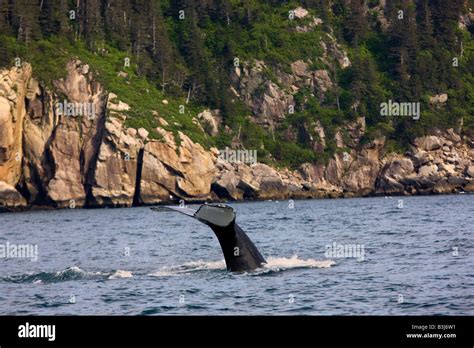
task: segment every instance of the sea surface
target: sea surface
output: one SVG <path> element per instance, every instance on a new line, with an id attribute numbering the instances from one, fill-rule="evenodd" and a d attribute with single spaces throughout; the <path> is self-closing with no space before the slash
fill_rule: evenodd
<path id="1" fill-rule="evenodd" d="M 441 196 L 360 198 L 320 200 L 249 202 L 231 204 L 237 212 L 237 222 L 255 243 L 269 263 L 255 272 L 236 274 L 227 272 L 218 241 L 209 228 L 195 220 L 174 212 L 155 212 L 146 207 L 118 209 L 36 211 L 0 214 L 0 243 L 5 253 L 0 260 L 0 315 L 278 315 L 474 315 L 474 195 L 461 194 Z M 37 247 L 37 257 L 21 258 L 5 255 L 6 245 L 28 245 Z"/>

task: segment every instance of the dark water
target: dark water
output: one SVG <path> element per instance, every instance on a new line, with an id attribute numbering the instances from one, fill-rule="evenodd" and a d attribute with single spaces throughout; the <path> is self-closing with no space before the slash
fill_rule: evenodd
<path id="1" fill-rule="evenodd" d="M 238 222 L 254 241 L 270 263 L 262 270 L 246 274 L 233 274 L 226 272 L 218 242 L 209 228 L 192 219 L 170 212 L 157 213 L 145 208 L 87 210 L 70 210 L 0 214 L 0 244 L 38 244 L 38 260 L 11 258 L 0 258 L 0 314 L 75 315 L 98 314 L 152 315 L 169 314 L 300 314 L 323 315 L 383 314 L 414 315 L 474 315 L 474 195 L 463 194 L 447 196 L 403 197 L 403 208 L 399 208 L 399 198 L 378 198 L 296 201 L 292 210 L 288 201 L 244 203 L 234 204 Z M 363 258 L 345 257 L 328 260 L 325 246 L 334 244 L 358 244 L 364 251 Z"/>

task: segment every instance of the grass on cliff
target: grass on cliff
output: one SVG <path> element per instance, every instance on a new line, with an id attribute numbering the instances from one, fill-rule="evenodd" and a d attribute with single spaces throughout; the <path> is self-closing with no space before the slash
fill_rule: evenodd
<path id="1" fill-rule="evenodd" d="M 181 131 L 193 140 L 207 148 L 214 146 L 221 148 L 228 146 L 232 143 L 232 139 L 239 134 L 240 141 L 249 149 L 258 149 L 258 161 L 280 167 L 295 167 L 304 162 L 313 161 L 315 157 L 311 151 L 298 144 L 288 143 L 278 136 L 274 136 L 248 120 L 246 116 L 250 113 L 245 106 L 239 104 L 236 108 L 238 114 L 234 115 L 235 124 L 231 129 L 231 134 L 221 131 L 217 137 L 211 137 L 206 134 L 191 120 L 206 107 L 191 103 L 187 104 L 183 98 L 179 98 L 165 94 L 156 86 L 152 84 L 143 76 L 137 75 L 137 63 L 127 53 L 107 45 L 98 53 L 90 51 L 82 41 L 70 43 L 67 39 L 56 37 L 32 42 L 28 46 L 18 43 L 16 39 L 11 37 L 6 37 L 5 41 L 10 53 L 10 65 L 14 64 L 14 58 L 18 57 L 32 64 L 34 76 L 49 88 L 53 89 L 52 81 L 66 77 L 66 64 L 71 59 L 76 58 L 89 65 L 97 81 L 102 83 L 107 91 L 116 94 L 118 99 L 130 105 L 130 110 L 122 112 L 127 115 L 126 126 L 136 128 L 142 127 L 150 131 L 150 138 L 161 139 L 160 134 L 155 131 L 156 126 L 160 126 L 174 133 L 176 140 L 180 141 L 176 132 Z M 161 126 L 158 120 L 160 116 L 170 124 L 165 127 Z M 130 58 L 130 66 L 125 66 L 125 58 Z M 168 104 L 164 104 L 162 100 L 167 100 Z M 295 25 L 295 22 L 284 25 Z"/>
<path id="2" fill-rule="evenodd" d="M 64 38 L 53 37 L 47 40 L 39 40 L 28 45 L 20 44 L 13 37 L 4 37 L 10 56 L 10 64 L 14 65 L 16 57 L 20 57 L 23 62 L 30 62 L 33 67 L 34 76 L 49 88 L 53 88 L 51 81 L 66 77 L 66 64 L 71 58 L 76 58 L 89 65 L 97 80 L 102 83 L 107 91 L 116 94 L 118 99 L 130 105 L 130 110 L 122 112 L 128 116 L 125 124 L 129 127 L 138 128 L 142 127 L 148 130 L 151 138 L 160 139 L 160 134 L 154 129 L 159 126 L 173 132 L 177 140 L 177 132 L 181 131 L 193 140 L 207 148 L 215 144 L 214 138 L 207 136 L 192 120 L 204 107 L 191 103 L 186 104 L 184 98 L 171 97 L 165 94 L 144 77 L 136 74 L 136 64 L 133 57 L 108 45 L 104 46 L 100 54 L 89 51 L 81 40 L 72 44 Z M 158 121 L 159 116 L 165 119 L 169 125 L 164 127 Z M 125 66 L 125 58 L 130 58 L 130 66 Z M 164 105 L 163 100 L 169 102 Z"/>

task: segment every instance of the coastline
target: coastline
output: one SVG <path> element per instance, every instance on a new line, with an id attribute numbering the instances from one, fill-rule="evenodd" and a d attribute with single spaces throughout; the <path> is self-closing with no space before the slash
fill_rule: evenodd
<path id="1" fill-rule="evenodd" d="M 335 152 L 324 160 L 304 163 L 294 168 L 277 168 L 257 161 L 258 150 L 252 151 L 251 163 L 242 163 L 221 155 L 238 150 L 206 148 L 182 131 L 174 132 L 167 128 L 168 122 L 156 113 L 159 124 L 154 130 L 161 138 L 155 140 L 145 128 L 134 128 L 127 123 L 129 106 L 110 93 L 97 81 L 87 64 L 72 59 L 67 65 L 68 77 L 54 82 L 58 92 L 53 92 L 35 80 L 31 66 L 0 70 L 4 80 L 0 85 L 11 94 L 2 107 L 5 135 L 0 141 L 0 209 L 12 211 L 37 208 L 123 207 L 184 202 L 241 201 L 378 196 L 456 193 L 461 191 L 474 192 L 474 140 L 460 129 L 433 129 L 430 134 L 413 139 L 404 153 L 391 152 L 386 136 L 377 136 L 368 141 L 365 137 L 367 131 L 366 120 L 364 115 L 339 127 L 334 136 Z M 57 114 L 52 105 L 60 99 L 59 92 L 72 100 L 91 100 L 97 117 L 74 117 Z M 317 128 L 319 136 L 313 139 L 314 152 L 324 157 L 329 136 L 320 124 Z M 206 117 L 217 122 L 212 113 L 206 112 Z M 235 144 L 236 149 L 242 148 L 242 144 Z"/>
<path id="2" fill-rule="evenodd" d="M 192 204 L 217 203 L 228 204 L 228 203 L 237 204 L 253 202 L 259 203 L 275 201 L 275 202 L 288 201 L 289 204 L 293 201 L 314 200 L 333 200 L 344 199 L 377 198 L 383 197 L 388 198 L 412 197 L 419 196 L 427 197 L 436 196 L 450 196 L 463 194 L 468 195 L 474 195 L 474 192 L 458 191 L 460 192 L 446 193 L 421 193 L 409 195 L 401 193 L 395 193 L 389 196 L 382 194 L 373 194 L 360 196 L 350 195 L 326 196 L 302 196 L 304 195 L 285 197 L 277 196 L 273 198 L 263 199 L 251 199 L 235 200 L 231 201 L 222 199 L 198 200 L 188 201 L 183 202 L 185 205 Z M 173 205 L 179 205 L 181 201 L 173 201 L 165 201 L 153 203 L 133 205 L 123 205 L 85 206 L 72 208 L 64 207 L 57 207 L 45 205 L 34 205 L 23 207 L 0 207 L 0 214 L 13 213 L 34 212 L 38 211 L 42 212 L 47 211 L 70 210 L 78 209 L 89 210 L 115 209 L 145 207 Z"/>

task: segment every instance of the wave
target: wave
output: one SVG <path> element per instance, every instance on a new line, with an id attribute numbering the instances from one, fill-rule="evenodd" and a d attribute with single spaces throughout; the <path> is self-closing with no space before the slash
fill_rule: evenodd
<path id="1" fill-rule="evenodd" d="M 116 270 L 109 275 L 107 279 L 111 279 L 128 278 L 132 278 L 133 276 L 132 272 L 124 270 Z"/>
<path id="2" fill-rule="evenodd" d="M 332 260 L 299 259 L 297 255 L 290 258 L 280 257 L 271 257 L 267 258 L 267 263 L 253 272 L 246 272 L 243 274 L 249 274 L 254 275 L 265 274 L 271 272 L 278 272 L 291 269 L 306 268 L 329 268 L 336 263 Z M 222 271 L 226 270 L 225 260 L 207 262 L 202 260 L 197 261 L 188 262 L 181 265 L 168 267 L 166 266 L 157 271 L 148 275 L 157 277 L 166 276 L 177 276 L 199 271 L 213 271 L 217 270 Z"/>
<path id="3" fill-rule="evenodd" d="M 42 272 L 1 277 L 0 281 L 11 283 L 23 283 L 46 284 L 69 281 L 80 280 L 111 280 L 123 278 L 131 278 L 135 275 L 130 271 L 124 270 L 116 270 L 109 272 L 94 272 L 86 271 L 76 266 L 73 266 L 57 272 Z M 306 268 L 328 268 L 336 263 L 331 260 L 299 259 L 297 254 L 290 258 L 280 257 L 269 257 L 266 264 L 253 272 L 246 272 L 242 274 L 257 275 L 278 272 L 291 269 Z M 199 260 L 189 262 L 176 266 L 166 266 L 157 271 L 147 274 L 150 276 L 160 277 L 169 276 L 178 276 L 203 271 L 226 271 L 225 260 L 213 261 L 207 261 Z"/>
<path id="4" fill-rule="evenodd" d="M 96 280 L 101 280 L 123 278 L 129 278 L 133 276 L 131 272 L 128 271 L 118 270 L 110 272 L 88 272 L 76 266 L 72 266 L 60 271 L 52 272 L 43 272 L 28 274 L 14 275 L 0 278 L 1 281 L 12 283 L 24 283 L 45 284 L 69 281 L 89 279 Z"/>
<path id="5" fill-rule="evenodd" d="M 306 259 L 308 260 L 299 259 L 297 255 L 292 256 L 294 257 L 288 258 L 283 257 L 277 258 L 269 257 L 267 261 L 268 261 L 263 268 L 265 269 L 277 271 L 280 270 L 294 269 L 301 268 L 328 268 L 335 264 L 335 261 L 331 260 L 324 260 Z"/>
<path id="6" fill-rule="evenodd" d="M 188 273 L 198 271 L 226 270 L 225 260 L 215 261 L 210 261 L 208 262 L 201 260 L 198 261 L 193 261 L 185 263 L 181 265 L 175 266 L 164 266 L 159 270 L 148 275 L 153 276 L 174 276 Z"/>

